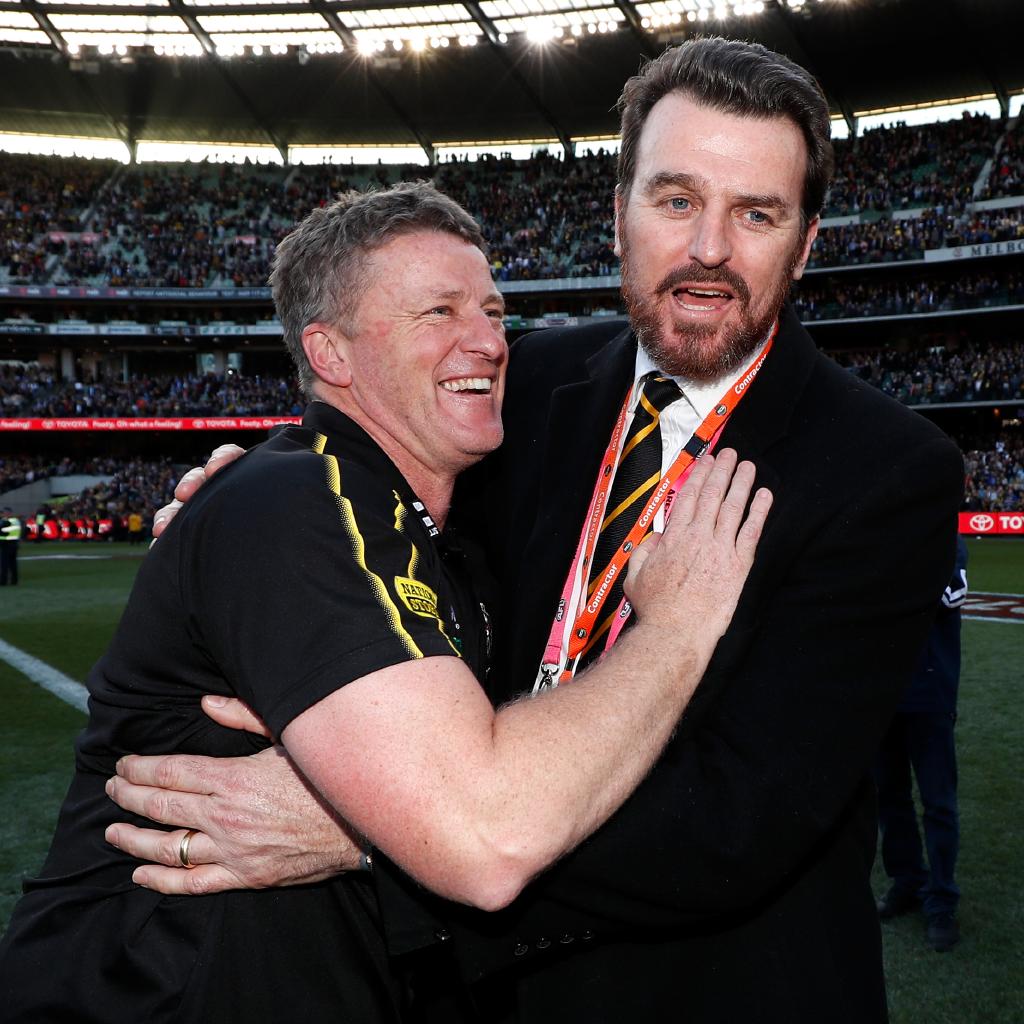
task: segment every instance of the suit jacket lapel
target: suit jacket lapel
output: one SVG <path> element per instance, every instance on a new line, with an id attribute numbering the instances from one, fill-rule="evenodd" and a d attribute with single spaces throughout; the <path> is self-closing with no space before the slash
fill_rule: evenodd
<path id="1" fill-rule="evenodd" d="M 636 346 L 628 328 L 586 361 L 586 379 L 556 388 L 551 397 L 547 433 L 544 445 L 545 460 L 541 478 L 541 499 L 537 524 L 541 531 L 550 530 L 555 518 L 568 520 L 572 525 L 570 531 L 576 541 L 592 494 L 601 459 L 634 372 Z"/>
<path id="2" fill-rule="evenodd" d="M 758 462 L 758 469 L 762 468 L 759 456 L 769 451 L 773 444 L 788 433 L 791 419 L 796 405 L 795 398 L 806 386 L 817 356 L 816 347 L 790 307 L 786 305 L 780 318 L 780 328 L 771 352 L 749 393 L 735 410 L 723 432 L 720 446 L 735 447 L 741 458 L 748 458 Z"/>

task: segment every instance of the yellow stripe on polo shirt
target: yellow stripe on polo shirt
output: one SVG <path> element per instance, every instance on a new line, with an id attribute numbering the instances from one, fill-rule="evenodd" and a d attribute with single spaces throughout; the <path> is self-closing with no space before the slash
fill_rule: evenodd
<path id="1" fill-rule="evenodd" d="M 334 495 L 337 503 L 342 525 L 349 537 L 356 562 L 364 575 L 393 632 L 412 658 L 423 658 L 423 653 L 402 623 L 401 613 L 380 577 L 367 566 L 365 558 L 365 543 L 361 533 L 350 501 L 341 493 L 340 470 L 335 456 L 322 454 L 327 440 L 324 435 L 317 434 L 314 441 L 313 450 L 323 455 L 328 486 Z"/>

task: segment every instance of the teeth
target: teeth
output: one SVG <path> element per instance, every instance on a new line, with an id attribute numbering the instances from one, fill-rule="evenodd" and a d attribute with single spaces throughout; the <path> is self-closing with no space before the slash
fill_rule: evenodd
<path id="1" fill-rule="evenodd" d="M 688 291 L 692 294 L 700 296 L 719 297 L 726 297 L 726 293 L 712 290 L 705 290 L 693 288 L 689 288 Z"/>
<path id="2" fill-rule="evenodd" d="M 451 380 L 440 382 L 443 388 L 452 392 L 471 391 L 480 391 L 489 393 L 491 389 L 491 380 L 487 378 L 460 378 L 462 379 Z"/>

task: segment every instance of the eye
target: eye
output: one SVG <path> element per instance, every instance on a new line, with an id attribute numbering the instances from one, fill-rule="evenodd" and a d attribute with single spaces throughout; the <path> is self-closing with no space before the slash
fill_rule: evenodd
<path id="1" fill-rule="evenodd" d="M 767 224 L 771 223 L 771 218 L 764 211 L 756 210 L 748 210 L 745 215 L 749 221 L 754 224 Z"/>
<path id="2" fill-rule="evenodd" d="M 668 204 L 671 210 L 680 212 L 688 210 L 690 207 L 690 202 L 687 198 L 679 196 L 675 196 L 668 199 Z"/>
<path id="3" fill-rule="evenodd" d="M 449 306 L 439 305 L 428 310 L 427 315 L 434 316 L 446 316 L 451 315 L 453 309 Z"/>
<path id="4" fill-rule="evenodd" d="M 500 322 L 503 320 L 504 312 L 502 309 L 496 308 L 485 310 L 487 316 Z"/>

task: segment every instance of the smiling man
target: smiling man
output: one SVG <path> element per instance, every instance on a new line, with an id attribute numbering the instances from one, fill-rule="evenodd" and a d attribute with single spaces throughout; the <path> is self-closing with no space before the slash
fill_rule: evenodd
<path id="1" fill-rule="evenodd" d="M 313 213 L 278 247 L 272 284 L 286 339 L 310 403 L 301 425 L 285 429 L 212 481 L 146 559 L 111 647 L 90 674 L 90 720 L 77 746 L 76 770 L 42 877 L 29 881 L 0 948 L 0 1001 L 7 1024 L 74 1022 L 216 1024 L 293 1021 L 396 1022 L 410 994 L 445 976 L 428 950 L 396 974 L 388 960 L 373 879 L 366 873 L 336 874 L 366 862 L 370 843 L 420 882 L 449 899 L 490 911 L 507 905 L 528 882 L 604 822 L 646 774 L 695 688 L 738 599 L 771 498 L 759 491 L 745 516 L 755 469 L 728 452 L 696 468 L 678 492 L 673 528 L 648 545 L 631 592 L 641 619 L 615 651 L 573 686 L 495 712 L 481 687 L 490 663 L 484 572 L 447 523 L 455 477 L 502 441 L 500 410 L 507 361 L 502 302 L 491 280 L 478 226 L 459 206 L 422 182 L 368 194 L 352 193 Z M 304 844 L 288 889 L 168 899 L 132 883 L 137 860 L 104 841 L 104 829 L 123 816 L 104 791 L 118 759 L 127 753 L 242 755 L 242 774 L 269 797 L 267 778 L 305 779 L 273 816 L 329 822 L 323 857 Z M 242 698 L 262 716 L 284 748 L 210 722 L 199 706 L 203 693 Z M 208 837 L 189 830 L 168 836 L 180 865 L 202 864 Z M 391 913 L 413 931 L 420 910 Z M 693 607 L 701 609 L 697 628 L 682 628 Z M 239 875 L 237 884 L 260 885 L 259 877 Z M 171 818 L 188 814 L 172 800 Z"/>
<path id="2" fill-rule="evenodd" d="M 630 322 L 539 332 L 516 343 L 508 374 L 504 444 L 465 500 L 483 499 L 490 557 L 508 610 L 498 627 L 492 695 L 500 703 L 535 678 L 538 691 L 559 686 L 611 645 L 610 662 L 627 640 L 615 602 L 597 602 L 611 580 L 589 529 L 612 462 L 625 463 L 658 410 L 645 384 L 655 375 L 675 377 L 682 397 L 660 410 L 661 463 L 645 486 L 712 446 L 730 445 L 755 462 L 777 498 L 748 585 L 695 698 L 657 765 L 619 812 L 498 914 L 485 917 L 451 909 L 412 928 L 418 892 L 382 861 L 376 878 L 392 952 L 438 945 L 459 963 L 483 1022 L 586 1024 L 665 1021 L 877 1024 L 886 1018 L 880 935 L 869 879 L 876 835 L 869 766 L 911 672 L 951 569 L 963 467 L 955 446 L 932 425 L 843 371 L 819 353 L 784 300 L 812 245 L 832 166 L 828 104 L 807 71 L 758 45 L 710 37 L 669 50 L 627 82 L 621 101 L 622 140 L 616 201 L 617 239 Z M 204 878 L 230 885 L 229 865 L 273 877 L 277 855 L 264 854 L 268 836 L 296 850 L 330 834 L 309 818 L 300 826 L 263 812 L 270 783 L 255 801 L 232 783 L 234 768 L 128 758 L 112 791 L 132 810 L 160 811 L 159 783 L 202 793 L 160 820 L 202 827 Z M 173 852 L 147 833 L 123 829 L 114 834 L 143 856 L 174 864 Z M 174 892 L 194 891 L 187 872 L 164 866 L 140 869 L 139 877 Z M 244 806 L 247 825 L 225 829 L 225 808 Z M 632 506 L 608 500 L 605 524 Z M 275 806 L 288 806 L 294 781 L 274 795 Z M 684 629 L 698 628 L 701 612 L 691 606 Z M 594 765 L 603 746 L 597 739 L 584 756 Z M 560 776 L 551 764 L 544 786 Z"/>

